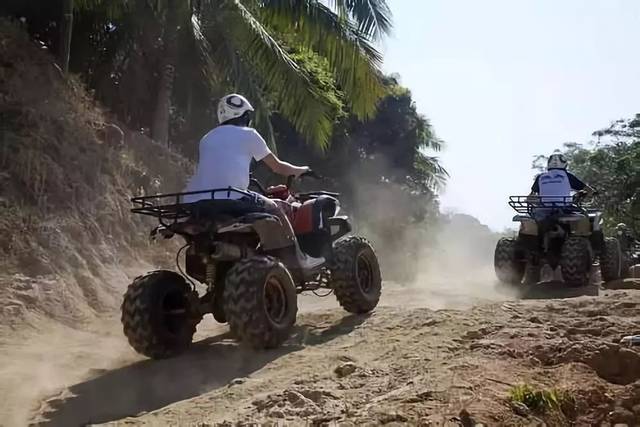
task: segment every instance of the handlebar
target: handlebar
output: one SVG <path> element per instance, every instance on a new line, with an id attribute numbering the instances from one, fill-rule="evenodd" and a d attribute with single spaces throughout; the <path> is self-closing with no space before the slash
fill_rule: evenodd
<path id="1" fill-rule="evenodd" d="M 252 174 L 250 174 L 250 184 L 255 186 L 262 195 L 267 195 L 267 190 L 260 181 L 254 178 Z M 305 177 L 309 177 L 317 179 L 325 179 L 314 171 L 309 170 L 298 177 L 302 178 Z M 287 188 L 291 189 L 296 176 L 291 175 L 287 177 L 286 186 Z"/>
<path id="2" fill-rule="evenodd" d="M 322 177 L 314 171 L 310 169 L 306 172 L 305 172 L 298 177 L 302 178 L 307 177 L 318 179 L 322 179 Z M 292 187 L 292 185 L 296 177 L 295 175 L 291 175 L 287 177 L 287 182 L 286 184 L 289 189 L 293 188 Z"/>
<path id="3" fill-rule="evenodd" d="M 590 193 L 588 191 L 584 190 L 579 190 L 573 197 L 574 201 L 577 203 L 581 203 L 585 198 L 589 197 L 593 198 L 597 197 L 600 193 L 596 190 L 592 190 L 594 191 Z"/>

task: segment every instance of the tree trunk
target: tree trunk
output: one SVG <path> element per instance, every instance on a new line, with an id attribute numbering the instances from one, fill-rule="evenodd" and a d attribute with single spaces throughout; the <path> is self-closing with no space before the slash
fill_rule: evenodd
<path id="1" fill-rule="evenodd" d="M 175 75 L 175 65 L 177 53 L 177 21 L 176 16 L 178 12 L 175 6 L 175 0 L 168 0 L 163 40 L 164 48 L 164 53 L 162 63 L 162 73 L 158 88 L 156 107 L 154 114 L 152 126 L 152 138 L 157 141 L 168 146 L 169 140 L 169 132 L 171 99 Z"/>
<path id="2" fill-rule="evenodd" d="M 63 12 L 60 39 L 60 56 L 61 66 L 64 72 L 68 72 L 73 25 L 73 14 L 74 0 L 63 0 Z"/>

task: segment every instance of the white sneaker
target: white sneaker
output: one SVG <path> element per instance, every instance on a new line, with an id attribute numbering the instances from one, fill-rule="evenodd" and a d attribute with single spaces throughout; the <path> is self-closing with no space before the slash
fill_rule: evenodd
<path id="1" fill-rule="evenodd" d="M 562 271 L 560 266 L 558 266 L 555 270 L 553 274 L 554 276 L 554 280 L 560 282 L 564 281 L 562 274 Z"/>
<path id="2" fill-rule="evenodd" d="M 554 272 L 552 268 L 547 264 L 544 264 L 541 269 L 540 278 L 542 282 L 549 282 L 554 280 Z"/>

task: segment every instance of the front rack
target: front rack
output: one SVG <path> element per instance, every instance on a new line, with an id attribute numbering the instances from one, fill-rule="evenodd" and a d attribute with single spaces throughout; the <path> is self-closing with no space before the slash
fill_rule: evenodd
<path id="1" fill-rule="evenodd" d="M 228 188 L 167 194 L 160 194 L 149 196 L 141 196 L 132 198 L 131 201 L 134 205 L 131 212 L 154 217 L 159 219 L 161 223 L 165 220 L 170 220 L 175 222 L 192 216 L 194 203 L 184 201 L 185 196 L 207 195 L 206 199 L 218 200 L 223 199 L 235 199 L 232 194 L 238 195 L 237 199 L 248 198 L 254 199 L 254 195 L 250 192 L 230 187 Z M 214 197 L 217 195 L 223 195 L 226 197 Z"/>
<path id="2" fill-rule="evenodd" d="M 566 213 L 579 213 L 588 214 L 588 207 L 581 202 L 576 200 L 571 196 L 566 197 L 562 196 L 509 196 L 509 206 L 511 207 L 517 212 L 521 214 L 531 214 L 534 209 L 542 209 Z"/>

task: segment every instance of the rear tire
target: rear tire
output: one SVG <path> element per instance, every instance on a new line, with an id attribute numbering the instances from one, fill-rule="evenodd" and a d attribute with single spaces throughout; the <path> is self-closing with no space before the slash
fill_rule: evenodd
<path id="1" fill-rule="evenodd" d="M 297 312 L 297 295 L 295 285 L 289 272 L 284 265 L 274 258 L 263 256 L 255 256 L 237 262 L 227 273 L 225 281 L 224 298 L 225 313 L 231 330 L 238 339 L 256 349 L 276 348 L 289 338 L 296 320 Z"/>
<path id="2" fill-rule="evenodd" d="M 347 311 L 354 314 L 361 314 L 369 312 L 377 306 L 382 292 L 382 279 L 378 260 L 374 250 L 370 243 L 364 237 L 352 236 L 337 241 L 334 245 L 334 258 L 331 270 L 332 282 L 331 286 L 340 305 Z"/>
<path id="3" fill-rule="evenodd" d="M 564 243 L 562 247 L 560 264 L 563 278 L 566 284 L 571 287 L 580 287 L 589 285 L 590 281 L 590 276 L 592 264 L 591 247 L 589 242 L 586 238 L 573 237 L 569 237 Z"/>
<path id="4" fill-rule="evenodd" d="M 190 346 L 198 322 L 202 318 L 194 313 L 194 293 L 183 277 L 176 273 L 169 271 L 155 271 L 136 278 L 126 291 L 121 308 L 121 319 L 124 333 L 132 347 L 139 353 L 153 359 L 161 359 L 175 356 L 185 351 Z"/>
<path id="5" fill-rule="evenodd" d="M 605 238 L 602 252 L 600 256 L 600 266 L 602 279 L 604 282 L 608 282 L 619 279 L 623 277 L 623 258 L 622 253 L 618 239 L 610 237 Z"/>
<path id="6" fill-rule="evenodd" d="M 517 258 L 517 243 L 515 239 L 509 238 L 502 238 L 497 243 L 494 255 L 494 265 L 496 276 L 500 282 L 511 285 L 519 285 L 522 281 L 525 271 L 525 263 Z"/>

